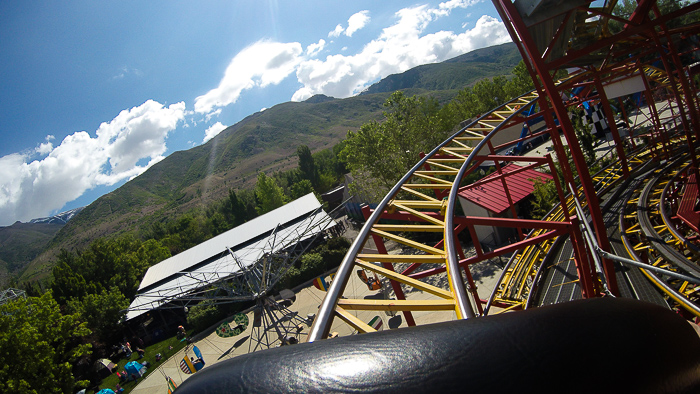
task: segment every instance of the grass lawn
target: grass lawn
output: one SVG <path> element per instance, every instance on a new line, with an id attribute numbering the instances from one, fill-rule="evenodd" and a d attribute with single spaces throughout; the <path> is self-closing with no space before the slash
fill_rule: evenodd
<path id="1" fill-rule="evenodd" d="M 152 373 L 156 372 L 157 368 L 165 361 L 181 349 L 185 347 L 186 341 L 180 341 L 175 336 L 152 345 L 145 348 L 145 354 L 143 358 L 139 359 L 138 353 L 133 352 L 130 358 L 121 360 L 117 363 L 118 367 L 116 371 L 120 372 L 124 370 L 124 366 L 130 361 L 136 361 L 140 363 L 147 361 L 149 365 L 144 377 Z M 100 389 L 107 388 L 114 390 L 119 380 L 115 372 L 103 380 L 99 385 Z M 124 393 L 130 392 L 136 385 L 138 381 L 132 381 L 120 384 L 124 389 Z M 162 356 L 161 361 L 156 361 L 155 357 L 159 352 Z M 168 348 L 172 345 L 172 349 Z"/>

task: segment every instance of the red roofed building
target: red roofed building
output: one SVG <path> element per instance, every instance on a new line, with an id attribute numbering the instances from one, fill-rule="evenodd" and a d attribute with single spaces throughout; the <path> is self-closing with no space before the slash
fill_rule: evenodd
<path id="1" fill-rule="evenodd" d="M 508 197 L 509 194 L 516 209 L 516 214 L 519 214 L 519 203 L 529 196 L 534 190 L 532 179 L 538 179 L 545 181 L 553 179 L 552 175 L 539 172 L 533 169 L 521 170 L 524 168 L 513 163 L 502 167 L 508 192 L 503 186 L 503 179 L 497 171 L 472 184 L 461 188 L 458 194 L 462 208 L 466 216 L 491 217 L 513 217 Z M 499 245 L 515 234 L 514 230 L 509 228 L 500 228 L 484 226 L 476 226 L 475 229 L 480 242 L 493 245 Z"/>

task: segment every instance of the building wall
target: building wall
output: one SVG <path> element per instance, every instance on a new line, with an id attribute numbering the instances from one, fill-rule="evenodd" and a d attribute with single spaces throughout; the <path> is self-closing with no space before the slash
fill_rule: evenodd
<path id="1" fill-rule="evenodd" d="M 475 231 L 479 241 L 483 245 L 485 244 L 493 246 L 501 245 L 507 243 L 509 239 L 517 234 L 515 229 L 502 227 L 486 226 L 475 226 Z M 459 197 L 460 204 L 466 216 L 486 217 L 512 217 L 510 210 L 505 211 L 502 215 L 497 216 L 488 210 L 461 197 Z M 519 211 L 519 207 L 516 203 L 516 215 Z"/>

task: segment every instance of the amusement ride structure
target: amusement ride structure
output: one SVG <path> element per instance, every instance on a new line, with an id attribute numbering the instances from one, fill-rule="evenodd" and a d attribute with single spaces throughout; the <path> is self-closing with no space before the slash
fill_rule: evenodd
<path id="1" fill-rule="evenodd" d="M 700 386 L 698 356 L 700 340 L 687 322 L 700 319 L 700 224 L 697 149 L 700 133 L 699 89 L 700 3 L 649 0 L 625 1 L 630 13 L 620 14 L 617 0 L 492 0 L 521 55 L 536 88 L 478 117 L 430 151 L 403 176 L 374 209 L 364 207 L 366 222 L 339 267 L 316 316 L 303 351 L 290 348 L 229 360 L 228 366 L 182 384 L 183 393 L 205 387 L 242 387 L 260 391 L 350 390 L 385 391 L 460 389 L 507 391 L 535 382 L 572 392 L 590 392 L 600 386 L 615 392 L 695 392 Z M 550 187 L 557 196 L 554 208 L 540 219 L 522 217 L 518 184 L 524 173 L 532 170 L 550 174 Z M 588 123 L 607 135 L 609 151 L 601 150 L 592 161 L 602 168 L 591 174 L 574 121 L 582 108 Z M 501 258 L 508 260 L 491 294 L 479 293 L 471 272 L 478 263 Z M 458 201 L 466 190 L 491 190 L 487 199 L 505 204 L 499 215 L 475 215 Z M 391 297 L 361 297 L 350 290 L 356 271 L 368 272 L 391 289 Z M 380 332 L 356 315 L 361 311 L 399 312 L 409 328 Z M 506 235 L 509 242 L 485 243 L 479 235 L 484 226 Z M 327 339 L 339 326 L 349 326 L 353 332 L 374 334 Z M 495 166 L 495 172 L 474 182 L 465 181 L 486 166 Z M 267 372 L 265 383 L 243 378 L 257 370 Z M 543 150 L 532 145 L 543 139 L 552 145 Z M 402 247 L 388 251 L 389 241 Z M 469 239 L 474 251 L 463 250 Z"/>
<path id="2" fill-rule="evenodd" d="M 682 24 L 700 11 L 700 3 L 681 4 L 662 11 L 656 1 L 640 0 L 629 15 L 614 15 L 615 0 L 596 6 L 589 1 L 521 0 L 494 0 L 494 4 L 521 53 L 536 88 L 480 116 L 422 158 L 367 215 L 367 221 L 338 270 L 309 335 L 310 342 L 326 338 L 334 321 L 341 321 L 360 332 L 373 332 L 373 328 L 353 317 L 351 311 L 364 310 L 400 311 L 409 327 L 416 325 L 416 312 L 444 312 L 444 320 L 465 319 L 506 311 L 526 309 L 548 304 L 605 296 L 638 298 L 670 307 L 691 319 L 700 316 L 698 297 L 700 278 L 698 231 L 700 221 L 697 180 L 698 164 L 695 146 L 700 132 L 697 78 L 700 23 Z M 558 197 L 558 204 L 541 220 L 519 217 L 513 195 L 514 177 L 530 168 L 556 173 L 558 164 L 562 178 L 553 177 Z M 500 183 L 500 198 L 509 202 L 507 216 L 466 216 L 458 211 L 458 195 L 466 186 L 464 178 L 486 163 L 496 165 L 490 183 Z M 591 175 L 572 121 L 572 108 L 598 108 L 599 118 L 592 121 L 607 123 L 612 143 L 610 164 Z M 396 299 L 356 299 L 343 290 L 357 268 L 372 271 L 391 284 Z M 497 256 L 510 256 L 493 294 L 479 294 L 469 267 Z M 480 226 L 514 229 L 516 241 L 488 250 L 480 244 L 476 229 Z M 504 154 L 537 136 L 551 141 L 552 154 Z M 461 233 L 470 234 L 476 254 L 466 257 L 459 239 Z M 446 272 L 449 288 L 436 287 L 425 279 Z M 388 254 L 384 243 L 391 240 L 403 246 L 401 254 Z M 512 137 L 512 132 L 534 121 L 545 124 Z M 414 289 L 433 297 L 414 300 L 404 294 Z M 372 253 L 364 249 L 370 240 L 377 246 Z M 640 272 L 662 291 L 661 295 L 651 287 Z M 514 163 L 518 170 L 503 171 Z"/>
<path id="3" fill-rule="evenodd" d="M 303 325 L 308 325 L 308 320 L 287 309 L 294 300 L 294 293 L 283 289 L 277 297 L 274 293 L 274 287 L 314 241 L 335 225 L 334 220 L 327 214 L 313 194 L 309 194 L 151 267 L 144 277 L 136 297 L 128 309 L 126 319 L 132 319 L 154 309 L 183 309 L 204 301 L 213 304 L 254 302 L 250 351 L 299 341 L 299 334 Z M 239 335 L 245 331 L 250 322 L 247 316 L 239 313 L 219 325 L 216 330 L 217 335 L 225 338 Z"/>

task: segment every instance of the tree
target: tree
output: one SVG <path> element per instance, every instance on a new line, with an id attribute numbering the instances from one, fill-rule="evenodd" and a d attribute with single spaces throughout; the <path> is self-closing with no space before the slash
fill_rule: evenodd
<path id="1" fill-rule="evenodd" d="M 201 331 L 214 324 L 222 318 L 220 311 L 216 304 L 211 300 L 205 300 L 194 306 L 189 308 L 189 311 L 187 315 L 187 323 L 191 330 L 196 331 Z"/>
<path id="2" fill-rule="evenodd" d="M 320 254 L 316 253 L 307 253 L 301 256 L 301 272 L 304 277 L 314 277 L 319 275 L 323 273 L 326 269 L 323 258 Z"/>
<path id="3" fill-rule="evenodd" d="M 149 240 L 143 243 L 130 235 L 126 235 L 110 240 L 102 238 L 96 240 L 88 247 L 76 255 L 63 250 L 59 255 L 57 264 L 52 271 L 53 279 L 51 287 L 56 293 L 56 299 L 61 305 L 65 305 L 70 299 L 75 298 L 81 300 L 89 294 L 98 294 L 107 289 L 115 286 L 127 299 L 135 296 L 139 284 L 148 267 L 170 257 L 170 251 L 157 240 Z"/>
<path id="4" fill-rule="evenodd" d="M 257 203 L 256 208 L 257 213 L 260 215 L 264 214 L 284 205 L 286 199 L 282 189 L 272 177 L 267 177 L 264 172 L 259 172 L 255 190 L 255 195 Z"/>
<path id="5" fill-rule="evenodd" d="M 308 179 L 304 179 L 291 185 L 289 192 L 291 200 L 294 200 L 299 198 L 314 191 L 314 189 L 311 183 Z"/>
<path id="6" fill-rule="evenodd" d="M 364 193 L 369 199 L 376 200 L 380 198 L 419 160 L 421 152 L 428 152 L 448 136 L 454 125 L 452 117 L 446 115 L 434 99 L 414 96 L 406 97 L 400 90 L 393 93 L 385 103 L 384 122 L 372 121 L 361 126 L 357 133 L 349 130 L 341 156 L 354 176 L 354 193 Z"/>
<path id="7" fill-rule="evenodd" d="M 535 178 L 530 180 L 533 184 L 534 189 L 533 191 L 534 199 L 532 203 L 532 210 L 531 215 L 533 219 L 542 219 L 551 209 L 558 198 L 555 182 L 551 180 L 544 182 L 539 178 Z"/>
<path id="8" fill-rule="evenodd" d="M 521 60 L 512 71 L 513 77 L 505 85 L 505 91 L 508 99 L 512 99 L 530 91 L 534 89 L 534 84 L 532 79 L 523 60 Z"/>
<path id="9" fill-rule="evenodd" d="M 613 15 L 629 19 L 639 3 L 635 0 L 619 0 L 612 11 Z M 691 4 L 691 1 L 683 0 L 658 0 L 657 5 L 661 15 L 665 15 L 671 12 L 676 11 Z M 700 14 L 696 12 L 694 13 L 687 13 L 679 18 L 671 20 L 667 23 L 667 27 L 673 28 L 697 22 L 700 18 Z M 609 20 L 609 29 L 612 34 L 620 33 L 624 27 L 623 23 L 613 20 Z M 650 19 L 656 19 L 653 9 L 649 13 Z"/>
<path id="10" fill-rule="evenodd" d="M 129 305 L 128 299 L 115 287 L 111 287 L 109 290 L 105 290 L 98 294 L 90 294 L 86 296 L 81 300 L 73 299 L 68 302 L 68 310 L 80 316 L 81 320 L 86 322 L 89 329 L 103 342 L 108 342 L 114 339 L 120 331 L 119 323 L 124 315 L 123 310 L 127 309 Z"/>
<path id="11" fill-rule="evenodd" d="M 69 299 L 74 297 L 81 298 L 88 294 L 87 284 L 84 277 L 73 269 L 75 262 L 75 256 L 65 250 L 61 250 L 57 259 L 57 263 L 52 272 L 53 280 L 51 284 L 51 288 L 55 294 L 55 298 L 61 305 L 65 305 Z"/>
<path id="12" fill-rule="evenodd" d="M 574 110 L 571 119 L 575 134 L 578 140 L 583 153 L 586 164 L 590 167 L 596 161 L 595 142 L 595 137 L 591 132 L 590 128 L 584 125 L 582 121 L 584 115 L 582 110 Z"/>
<path id="13" fill-rule="evenodd" d="M 299 159 L 299 170 L 301 174 L 303 179 L 306 179 L 310 181 L 314 187 L 318 186 L 319 180 L 319 174 L 314 162 L 314 159 L 308 146 L 302 145 L 297 148 L 297 155 Z"/>
<path id="14" fill-rule="evenodd" d="M 223 211 L 227 217 L 234 227 L 238 226 L 246 222 L 248 218 L 244 201 L 237 195 L 235 189 L 230 189 L 228 198 L 225 202 Z"/>
<path id="15" fill-rule="evenodd" d="M 77 314 L 62 315 L 58 306 L 50 291 L 39 297 L 20 298 L 0 306 L 0 367 L 0 392 L 9 393 L 69 393 L 75 391 L 77 382 L 78 387 L 86 387 L 88 381 L 76 382 L 72 373 L 72 364 L 79 358 L 90 353 L 90 344 L 78 344 L 79 338 L 90 333 L 85 323 L 80 323 Z"/>

